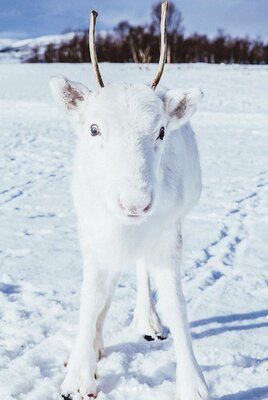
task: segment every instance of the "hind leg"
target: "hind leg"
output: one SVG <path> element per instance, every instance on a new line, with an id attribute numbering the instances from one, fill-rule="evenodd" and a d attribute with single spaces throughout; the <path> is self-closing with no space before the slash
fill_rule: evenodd
<path id="1" fill-rule="evenodd" d="M 137 272 L 137 298 L 133 321 L 134 324 L 139 333 L 147 340 L 163 339 L 163 328 L 160 321 L 159 317 L 156 312 L 154 304 L 151 297 L 151 291 L 149 275 L 145 264 L 144 259 L 139 259 L 136 266 Z"/>

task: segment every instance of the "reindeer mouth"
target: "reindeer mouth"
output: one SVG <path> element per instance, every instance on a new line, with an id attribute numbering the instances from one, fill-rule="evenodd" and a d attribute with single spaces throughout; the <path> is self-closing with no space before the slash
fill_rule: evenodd
<path id="1" fill-rule="evenodd" d="M 150 214 L 140 213 L 142 214 L 124 213 L 116 213 L 116 216 L 119 221 L 124 225 L 139 225 L 147 221 L 148 218 Z"/>
<path id="2" fill-rule="evenodd" d="M 136 207 L 134 206 L 129 208 L 125 207 L 119 197 L 118 199 L 118 203 L 121 210 L 124 216 L 126 216 L 130 218 L 139 218 L 147 216 L 152 207 L 152 196 L 151 199 L 149 203 L 148 203 L 146 207 Z"/>
<path id="3" fill-rule="evenodd" d="M 144 216 L 145 215 L 139 214 L 127 214 L 126 213 L 127 217 L 132 218 L 140 218 Z"/>

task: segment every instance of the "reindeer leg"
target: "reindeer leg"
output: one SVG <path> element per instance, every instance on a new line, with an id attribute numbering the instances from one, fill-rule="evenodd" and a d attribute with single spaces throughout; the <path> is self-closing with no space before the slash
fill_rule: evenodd
<path id="1" fill-rule="evenodd" d="M 177 384 L 178 398 L 181 400 L 209 400 L 208 390 L 202 373 L 195 358 L 188 328 L 186 305 L 181 285 L 180 270 L 181 251 L 182 243 L 180 232 L 176 232 L 176 237 L 174 241 L 174 232 L 168 231 L 161 240 L 163 246 L 158 254 L 154 253 L 152 272 L 154 276 L 159 298 L 159 303 L 164 320 L 169 328 L 173 337 L 177 361 Z M 173 240 L 171 238 L 173 232 Z"/>
<path id="2" fill-rule="evenodd" d="M 103 324 L 103 317 L 102 313 L 109 302 L 114 288 L 117 277 L 116 273 L 98 268 L 100 267 L 91 263 L 86 265 L 84 272 L 84 278 L 81 291 L 80 315 L 79 328 L 75 343 L 67 367 L 67 373 L 62 386 L 61 392 L 63 398 L 72 399 L 78 392 L 83 399 L 97 396 L 97 389 L 95 380 L 97 363 L 98 357 L 96 344 L 101 344 L 103 339 L 95 336 L 100 334 L 97 324 L 100 322 L 98 317 L 101 317 Z"/>
<path id="3" fill-rule="evenodd" d="M 137 261 L 136 270 L 137 268 L 137 298 L 133 321 L 134 324 L 139 333 L 147 340 L 149 341 L 157 339 L 164 339 L 163 334 L 163 328 L 152 301 L 151 294 L 150 281 L 148 271 L 146 267 L 144 258 Z"/>

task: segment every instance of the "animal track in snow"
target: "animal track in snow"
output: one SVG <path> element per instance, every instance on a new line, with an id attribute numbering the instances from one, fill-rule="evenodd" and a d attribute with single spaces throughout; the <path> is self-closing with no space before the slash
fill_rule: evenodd
<path id="1" fill-rule="evenodd" d="M 268 185 L 267 178 L 267 171 L 262 171 L 257 176 L 255 186 L 252 192 L 235 201 L 234 202 L 234 206 L 225 216 L 225 222 L 219 232 L 218 237 L 202 250 L 203 256 L 194 261 L 197 270 L 200 268 L 204 269 L 204 266 L 207 270 L 206 279 L 199 283 L 199 289 L 204 290 L 208 287 L 215 284 L 219 279 L 226 275 L 229 270 L 233 268 L 233 263 L 237 253 L 239 246 L 243 241 L 246 235 L 245 226 L 245 220 L 251 211 L 257 207 L 261 193 L 265 186 Z M 199 274 L 195 270 L 194 275 Z"/>

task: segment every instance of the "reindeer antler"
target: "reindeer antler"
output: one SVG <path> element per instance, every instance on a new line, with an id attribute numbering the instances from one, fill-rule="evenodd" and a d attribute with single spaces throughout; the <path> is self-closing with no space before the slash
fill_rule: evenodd
<path id="1" fill-rule="evenodd" d="M 160 28 L 161 33 L 160 54 L 159 65 L 157 74 L 151 85 L 152 88 L 155 89 L 159 82 L 161 78 L 164 68 L 166 60 L 167 48 L 167 40 L 166 23 L 168 4 L 168 0 L 166 0 L 162 3 L 161 10 L 161 30 Z M 99 70 L 97 57 L 95 43 L 95 30 L 96 20 L 99 14 L 94 10 L 93 10 L 90 17 L 89 38 L 89 49 L 91 61 L 96 77 L 98 83 L 100 87 L 105 87 Z"/>
<path id="2" fill-rule="evenodd" d="M 104 87 L 104 84 L 99 70 L 97 57 L 95 43 L 95 29 L 96 21 L 98 14 L 94 9 L 91 13 L 90 17 L 89 38 L 89 49 L 91 61 L 96 77 L 98 83 L 100 87 Z"/>
<path id="3" fill-rule="evenodd" d="M 168 1 L 166 0 L 162 3 L 161 10 L 161 36 L 160 51 L 160 55 L 158 71 L 156 76 L 151 85 L 151 88 L 155 89 L 159 82 L 161 78 L 164 68 L 166 60 L 167 48 L 167 39 L 166 22 L 168 5 Z"/>

